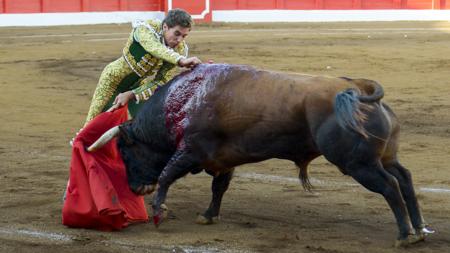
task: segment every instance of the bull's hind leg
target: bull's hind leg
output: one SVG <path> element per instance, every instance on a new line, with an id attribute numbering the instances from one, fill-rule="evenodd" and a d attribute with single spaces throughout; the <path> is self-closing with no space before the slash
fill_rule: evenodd
<path id="1" fill-rule="evenodd" d="M 403 167 L 399 162 L 395 161 L 392 165 L 385 166 L 385 169 L 396 178 L 399 184 L 404 201 L 405 200 L 407 208 L 409 213 L 410 219 L 415 230 L 416 230 L 417 240 L 423 240 L 426 233 L 433 233 L 434 231 L 428 228 L 426 228 L 427 224 L 423 218 L 417 199 L 414 189 L 411 174 L 407 168 Z"/>
<path id="2" fill-rule="evenodd" d="M 161 204 L 165 202 L 166 196 L 169 188 L 172 183 L 179 178 L 189 173 L 193 169 L 197 168 L 199 164 L 198 158 L 191 153 L 185 150 L 177 150 L 161 173 L 158 180 L 158 188 L 153 200 L 152 204 L 153 212 L 153 221 L 155 226 L 159 226 L 163 219 L 163 212 L 161 209 Z"/>
<path id="3" fill-rule="evenodd" d="M 366 188 L 371 191 L 381 194 L 386 199 L 395 216 L 399 230 L 399 236 L 396 245 L 399 246 L 403 245 L 408 242 L 411 237 L 413 230 L 409 219 L 407 210 L 402 197 L 397 179 L 393 176 L 386 172 L 379 161 L 355 161 L 349 163 L 346 167 L 347 172 L 357 181 Z"/>
<path id="4" fill-rule="evenodd" d="M 208 208 L 204 214 L 198 216 L 196 222 L 199 224 L 213 224 L 217 220 L 219 215 L 222 198 L 224 194 L 228 188 L 233 175 L 234 169 L 224 174 L 220 174 L 219 176 L 214 177 L 212 184 L 212 199 Z"/>

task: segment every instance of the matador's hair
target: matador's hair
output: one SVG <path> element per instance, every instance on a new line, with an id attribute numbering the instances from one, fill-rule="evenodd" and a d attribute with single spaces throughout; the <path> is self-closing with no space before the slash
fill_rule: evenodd
<path id="1" fill-rule="evenodd" d="M 163 25 L 165 23 L 170 28 L 174 27 L 178 25 L 184 28 L 191 28 L 193 21 L 191 17 L 187 12 L 182 9 L 173 9 L 168 12 L 167 16 L 166 16 L 163 21 Z"/>

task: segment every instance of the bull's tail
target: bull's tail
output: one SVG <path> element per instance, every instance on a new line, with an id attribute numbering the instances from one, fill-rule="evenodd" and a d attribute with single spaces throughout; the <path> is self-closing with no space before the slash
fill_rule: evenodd
<path id="1" fill-rule="evenodd" d="M 306 163 L 302 162 L 296 162 L 296 164 L 299 169 L 299 178 L 302 184 L 302 186 L 306 191 L 311 192 L 313 187 L 309 179 L 308 172 L 308 164 L 309 162 Z"/>
<path id="2" fill-rule="evenodd" d="M 363 111 L 367 111 L 372 108 L 371 103 L 379 102 L 384 95 L 383 87 L 374 81 L 359 79 L 361 80 L 353 80 L 359 89 L 355 88 L 349 88 L 337 94 L 335 98 L 334 107 L 337 123 L 344 129 L 350 129 L 360 134 L 366 139 L 370 135 L 364 127 L 364 123 L 367 119 L 367 114 Z M 367 95 L 361 95 L 361 90 L 363 90 Z"/>
<path id="3" fill-rule="evenodd" d="M 311 192 L 313 187 L 309 179 L 308 172 L 308 171 L 307 167 L 300 167 L 299 176 L 300 180 L 302 184 L 302 186 L 306 191 Z"/>

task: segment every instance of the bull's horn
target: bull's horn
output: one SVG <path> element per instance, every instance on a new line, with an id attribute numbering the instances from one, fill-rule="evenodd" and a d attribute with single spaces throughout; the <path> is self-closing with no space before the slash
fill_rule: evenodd
<path id="1" fill-rule="evenodd" d="M 113 138 L 118 135 L 119 131 L 119 126 L 115 126 L 107 131 L 96 141 L 90 146 L 87 149 L 88 152 L 92 152 L 102 147 L 107 143 Z"/>

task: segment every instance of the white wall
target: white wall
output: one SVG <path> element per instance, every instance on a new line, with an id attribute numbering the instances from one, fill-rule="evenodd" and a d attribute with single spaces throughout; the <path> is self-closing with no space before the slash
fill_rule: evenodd
<path id="1" fill-rule="evenodd" d="M 66 25 L 102 24 L 113 23 L 127 23 L 137 19 L 147 19 L 154 18 L 163 19 L 165 14 L 162 12 L 84 12 L 80 13 L 44 13 L 22 14 L 0 14 L 0 26 L 43 26 Z"/>
<path id="2" fill-rule="evenodd" d="M 348 21 L 388 21 L 425 20 L 429 21 L 436 20 L 450 21 L 450 10 L 250 10 L 237 10 L 233 11 L 212 11 L 212 20 L 218 22 L 325 22 Z M 153 18 L 164 19 L 164 12 L 154 11 L 156 12 L 94 12 L 72 13 L 47 13 L 25 14 L 0 14 L 0 26 L 42 26 L 65 25 L 100 24 L 113 23 L 127 23 L 137 19 L 146 19 Z"/>
<path id="3" fill-rule="evenodd" d="M 429 21 L 436 20 L 445 20 L 450 21 L 450 10 L 254 10 L 250 11 L 244 10 L 237 10 L 233 11 L 213 11 L 212 20 L 218 22 L 325 22 L 348 21 L 406 21 L 413 20 L 420 21 L 425 20 Z"/>

